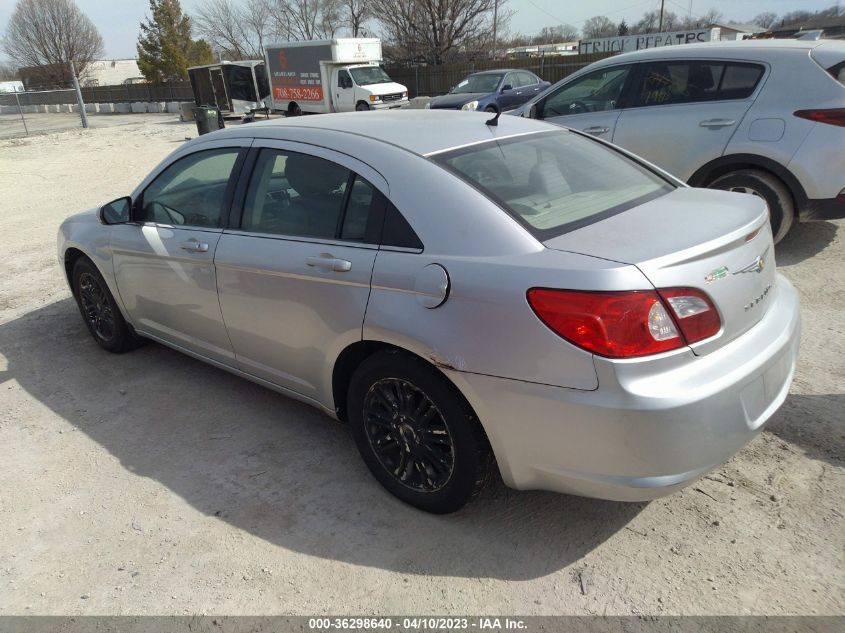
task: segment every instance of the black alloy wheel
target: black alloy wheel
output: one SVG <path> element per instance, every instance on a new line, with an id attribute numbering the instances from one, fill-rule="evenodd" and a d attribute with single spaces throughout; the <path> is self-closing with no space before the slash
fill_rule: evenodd
<path id="1" fill-rule="evenodd" d="M 371 448 L 382 465 L 401 484 L 419 492 L 434 492 L 442 489 L 449 481 L 454 471 L 454 448 L 449 428 L 442 414 L 432 400 L 423 392 L 408 381 L 395 378 L 386 378 L 376 382 L 370 387 L 364 402 L 364 417 L 365 429 Z"/>

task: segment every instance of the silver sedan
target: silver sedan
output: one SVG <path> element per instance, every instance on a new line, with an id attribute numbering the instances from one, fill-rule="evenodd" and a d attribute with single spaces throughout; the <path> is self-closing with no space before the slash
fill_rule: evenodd
<path id="1" fill-rule="evenodd" d="M 723 463 L 756 434 L 786 398 L 798 355 L 800 320 L 796 291 L 776 270 L 766 205 L 754 196 L 693 189 L 620 149 L 574 131 L 531 120 L 468 113 L 409 111 L 328 115 L 239 126 L 185 143 L 150 173 L 130 196 L 67 219 L 59 230 L 58 257 L 94 341 L 110 352 L 125 352 L 149 338 L 322 409 L 349 424 L 364 461 L 383 486 L 404 501 L 431 512 L 454 512 L 478 492 L 495 464 L 507 485 L 619 500 L 646 500 L 675 491 Z"/>

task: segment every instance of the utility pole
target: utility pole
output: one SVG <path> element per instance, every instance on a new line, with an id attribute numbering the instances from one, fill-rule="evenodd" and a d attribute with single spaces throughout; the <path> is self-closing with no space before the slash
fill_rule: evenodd
<path id="1" fill-rule="evenodd" d="M 89 126 L 87 116 L 79 82 L 76 73 L 74 62 L 71 59 L 70 65 L 73 83 L 76 94 L 78 106 L 80 111 L 82 126 L 86 130 Z"/>
<path id="2" fill-rule="evenodd" d="M 493 55 L 494 59 L 496 58 L 497 46 L 497 18 L 498 0 L 494 0 L 493 30 Z"/>
<path id="3" fill-rule="evenodd" d="M 660 14 L 659 21 L 659 27 L 658 32 L 662 32 L 663 30 L 664 8 L 665 0 L 661 0 Z"/>

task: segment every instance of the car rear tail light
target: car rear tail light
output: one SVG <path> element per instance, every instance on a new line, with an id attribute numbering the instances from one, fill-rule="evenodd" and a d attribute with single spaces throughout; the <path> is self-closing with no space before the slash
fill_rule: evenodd
<path id="1" fill-rule="evenodd" d="M 721 326 L 718 314 L 709 298 L 698 290 L 686 288 L 664 289 L 659 293 L 652 290 L 610 292 L 597 292 L 533 288 L 527 292 L 528 303 L 543 323 L 559 336 L 588 351 L 610 358 L 632 358 L 674 350 L 716 334 Z"/>
<path id="2" fill-rule="evenodd" d="M 659 289 L 659 294 L 670 306 L 674 313 L 675 319 L 687 343 L 692 344 L 711 337 L 718 333 L 721 328 L 721 323 L 719 315 L 708 296 L 704 293 L 698 290 L 690 288 Z"/>
<path id="3" fill-rule="evenodd" d="M 800 110 L 793 113 L 796 117 L 802 118 L 817 122 L 840 126 L 845 126 L 845 108 L 834 108 L 830 109 L 820 109 Z"/>

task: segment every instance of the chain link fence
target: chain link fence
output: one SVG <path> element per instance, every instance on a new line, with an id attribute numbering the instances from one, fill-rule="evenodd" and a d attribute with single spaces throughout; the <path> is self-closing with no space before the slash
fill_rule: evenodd
<path id="1" fill-rule="evenodd" d="M 53 89 L 49 90 L 33 90 L 15 93 L 0 93 L 0 139 L 78 128 L 82 127 L 81 119 L 75 91 L 71 89 Z M 81 89 L 86 113 L 94 114 L 162 112 L 179 113 L 179 102 L 193 102 L 193 94 L 189 82 L 162 85 L 150 84 L 126 84 L 110 86 L 89 86 Z"/>

